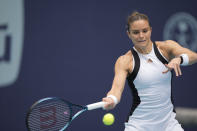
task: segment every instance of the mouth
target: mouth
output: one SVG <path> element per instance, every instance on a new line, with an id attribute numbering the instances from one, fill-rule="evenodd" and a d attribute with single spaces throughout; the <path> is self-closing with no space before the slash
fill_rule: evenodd
<path id="1" fill-rule="evenodd" d="M 140 40 L 137 42 L 141 42 L 139 43 L 144 42 L 147 40 Z"/>

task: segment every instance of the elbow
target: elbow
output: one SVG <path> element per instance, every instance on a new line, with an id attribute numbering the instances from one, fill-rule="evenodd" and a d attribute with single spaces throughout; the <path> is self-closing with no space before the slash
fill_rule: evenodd
<path id="1" fill-rule="evenodd" d="M 197 53 L 195 53 L 195 63 L 197 63 Z"/>
<path id="2" fill-rule="evenodd" d="M 190 63 L 193 64 L 197 63 L 197 54 L 196 52 L 194 56 L 193 54 L 193 56 Z"/>

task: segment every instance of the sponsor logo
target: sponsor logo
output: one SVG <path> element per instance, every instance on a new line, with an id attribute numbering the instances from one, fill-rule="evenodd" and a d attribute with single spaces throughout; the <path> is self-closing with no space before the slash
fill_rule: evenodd
<path id="1" fill-rule="evenodd" d="M 0 3 L 0 17 L 1 15 L 0 24 L 0 87 L 5 87 L 14 83 L 17 79 L 19 74 L 20 66 L 22 55 L 23 44 L 24 22 L 24 4 L 23 0 L 19 0 L 15 1 L 11 0 L 1 0 Z"/>
<path id="2" fill-rule="evenodd" d="M 163 38 L 165 40 L 174 40 L 176 41 L 184 47 L 188 48 L 194 51 L 197 51 L 197 20 L 190 14 L 183 12 L 178 12 L 180 13 L 173 14 L 167 21 L 165 27 L 164 25 Z"/>

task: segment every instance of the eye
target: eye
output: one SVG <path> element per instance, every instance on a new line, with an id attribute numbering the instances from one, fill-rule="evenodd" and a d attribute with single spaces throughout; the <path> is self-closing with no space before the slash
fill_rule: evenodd
<path id="1" fill-rule="evenodd" d="M 136 35 L 137 33 L 138 35 L 139 31 L 132 31 L 132 33 Z"/>
<path id="2" fill-rule="evenodd" d="M 148 29 L 144 29 L 143 32 L 143 33 L 147 33 L 148 31 Z"/>

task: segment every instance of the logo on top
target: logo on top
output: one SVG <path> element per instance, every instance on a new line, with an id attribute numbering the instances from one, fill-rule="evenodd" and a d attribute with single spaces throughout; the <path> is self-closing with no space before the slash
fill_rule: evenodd
<path id="1" fill-rule="evenodd" d="M 0 24 L 0 87 L 5 87 L 10 85 L 14 83 L 17 79 L 19 74 L 22 55 L 23 43 L 24 23 L 24 4 L 23 0 L 19 0 L 15 1 L 11 0 L 1 0 L 0 3 L 0 17 L 1 15 Z"/>
<path id="2" fill-rule="evenodd" d="M 184 47 L 188 48 L 194 51 L 197 51 L 197 20 L 191 14 L 184 12 L 180 12 L 173 14 L 167 21 L 164 27 L 163 35 L 163 39 L 166 40 L 174 40 L 176 41 Z"/>

